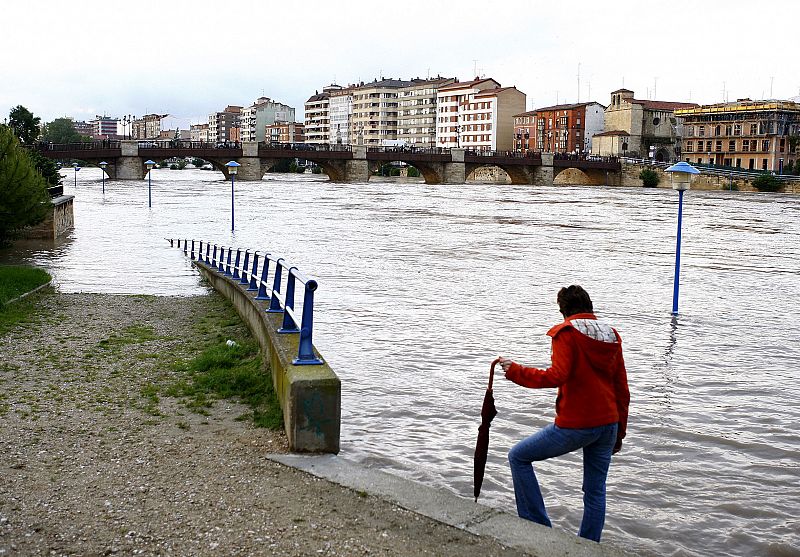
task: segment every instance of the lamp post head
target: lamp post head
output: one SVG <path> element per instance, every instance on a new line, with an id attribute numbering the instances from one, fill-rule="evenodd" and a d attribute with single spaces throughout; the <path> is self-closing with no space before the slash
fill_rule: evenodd
<path id="1" fill-rule="evenodd" d="M 700 174 L 700 171 L 686 162 L 679 162 L 664 170 L 671 173 L 671 178 L 673 189 L 680 191 L 684 191 L 689 189 L 692 175 Z"/>
<path id="2" fill-rule="evenodd" d="M 148 160 L 144 163 L 148 170 L 150 170 L 154 167 L 156 163 L 155 162 L 151 160 Z"/>
<path id="3" fill-rule="evenodd" d="M 108 163 L 104 161 L 101 162 L 97 164 L 103 169 L 105 169 L 107 167 Z"/>
<path id="4" fill-rule="evenodd" d="M 229 161 L 225 166 L 227 167 L 229 172 L 231 175 L 235 175 L 238 173 L 238 169 L 241 165 L 235 161 Z"/>

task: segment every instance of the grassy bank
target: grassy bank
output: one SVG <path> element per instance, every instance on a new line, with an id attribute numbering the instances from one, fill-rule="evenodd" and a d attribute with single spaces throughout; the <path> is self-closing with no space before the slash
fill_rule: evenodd
<path id="1" fill-rule="evenodd" d="M 8 302 L 50 281 L 52 277 L 43 270 L 31 267 L 11 266 L 0 266 L 0 335 L 4 334 L 18 324 L 28 321 L 37 309 L 36 296 L 26 298 L 9 304 Z"/>
<path id="2" fill-rule="evenodd" d="M 50 275 L 41 269 L 31 267 L 19 266 L 0 266 L 0 307 L 3 307 L 7 302 L 16 298 L 50 281 L 51 279 Z"/>

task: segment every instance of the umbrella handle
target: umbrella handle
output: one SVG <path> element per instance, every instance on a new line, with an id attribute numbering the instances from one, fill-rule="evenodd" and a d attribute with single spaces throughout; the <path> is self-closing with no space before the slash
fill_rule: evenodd
<path id="1" fill-rule="evenodd" d="M 492 389 L 494 373 L 495 366 L 499 363 L 500 359 L 499 358 L 494 360 L 491 364 L 489 378 L 488 386 L 487 390 L 492 392 Z"/>

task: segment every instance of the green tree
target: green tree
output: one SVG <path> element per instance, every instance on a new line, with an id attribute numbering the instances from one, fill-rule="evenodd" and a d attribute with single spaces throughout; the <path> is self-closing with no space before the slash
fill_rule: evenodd
<path id="1" fill-rule="evenodd" d="M 9 126 L 22 144 L 27 145 L 32 145 L 38 137 L 40 132 L 40 118 L 33 115 L 28 109 L 21 105 L 12 108 L 9 114 Z"/>
<path id="2" fill-rule="evenodd" d="M 55 161 L 44 156 L 40 152 L 33 149 L 29 149 L 28 154 L 30 158 L 37 170 L 47 182 L 51 186 L 57 186 L 62 183 L 63 177 L 59 171 L 59 167 Z"/>
<path id="3" fill-rule="evenodd" d="M 659 184 L 660 179 L 659 175 L 653 170 L 649 169 L 644 169 L 640 172 L 639 177 L 642 181 L 644 187 L 655 187 Z"/>
<path id="4" fill-rule="evenodd" d="M 758 191 L 765 192 L 776 192 L 782 187 L 781 181 L 771 174 L 763 174 L 752 180 L 752 184 Z"/>
<path id="5" fill-rule="evenodd" d="M 77 143 L 82 141 L 83 137 L 76 130 L 73 121 L 68 118 L 58 118 L 49 123 L 45 124 L 43 132 L 43 140 L 54 143 Z"/>
<path id="6" fill-rule="evenodd" d="M 47 191 L 47 182 L 37 171 L 26 150 L 22 148 L 14 132 L 8 126 L 0 126 L 0 244 L 6 244 L 14 232 L 27 226 L 37 224 L 45 218 L 51 208 Z"/>

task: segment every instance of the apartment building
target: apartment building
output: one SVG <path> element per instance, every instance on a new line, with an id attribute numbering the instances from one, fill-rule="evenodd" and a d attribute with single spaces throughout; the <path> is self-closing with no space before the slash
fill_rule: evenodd
<path id="1" fill-rule="evenodd" d="M 305 106 L 305 129 L 306 143 L 313 144 L 326 144 L 330 143 L 330 116 L 329 112 L 330 97 L 331 93 L 342 90 L 341 86 L 335 84 L 331 84 L 323 89 L 322 93 L 317 92 L 306 101 Z"/>
<path id="2" fill-rule="evenodd" d="M 196 124 L 190 126 L 190 137 L 191 141 L 207 143 L 209 140 L 209 124 Z"/>
<path id="3" fill-rule="evenodd" d="M 351 139 L 350 134 L 351 122 L 353 111 L 353 90 L 355 86 L 351 85 L 350 86 L 331 91 L 329 95 L 329 142 L 333 144 L 351 144 Z"/>
<path id="4" fill-rule="evenodd" d="M 635 99 L 633 90 L 619 89 L 611 93 L 611 104 L 604 110 L 605 126 L 604 131 L 594 135 L 592 143 L 592 153 L 603 156 L 616 155 L 650 158 L 660 161 L 670 161 L 680 158 L 681 145 L 682 123 L 675 113 L 677 109 L 694 108 L 698 104 L 678 102 Z"/>
<path id="5" fill-rule="evenodd" d="M 706 105 L 676 110 L 675 115 L 683 119 L 683 140 L 682 157 L 688 162 L 704 163 L 780 173 L 791 161 L 794 165 L 800 157 L 800 104 L 792 101 L 770 100 L 753 101 L 749 99 L 740 99 L 735 102 Z"/>
<path id="6" fill-rule="evenodd" d="M 168 116 L 168 114 L 158 115 L 160 114 L 149 114 L 133 121 L 131 125 L 131 139 L 155 139 L 160 136 L 162 120 Z"/>
<path id="7" fill-rule="evenodd" d="M 456 82 L 456 78 L 445 78 L 438 77 L 430 79 L 414 79 L 399 91 L 399 105 L 397 125 L 397 139 L 410 146 L 427 148 L 436 146 L 437 95 L 439 88 Z"/>
<path id="8" fill-rule="evenodd" d="M 229 141 L 235 141 L 234 137 L 238 136 L 238 130 L 233 132 L 234 128 L 239 128 L 239 124 L 242 107 L 234 105 L 229 105 L 223 111 L 209 114 L 208 142 L 215 143 Z"/>
<path id="9" fill-rule="evenodd" d="M 468 82 L 458 82 L 438 88 L 437 98 L 436 146 L 447 148 L 461 148 L 478 151 L 513 150 L 514 115 L 525 111 L 526 95 L 514 87 L 501 87 L 500 83 L 490 78 L 478 78 Z"/>
<path id="10" fill-rule="evenodd" d="M 304 124 L 293 122 L 279 122 L 265 126 L 265 138 L 268 143 L 305 143 L 305 137 Z"/>
<path id="11" fill-rule="evenodd" d="M 399 97 L 404 88 L 411 85 L 411 82 L 395 79 L 383 79 L 360 85 L 353 90 L 353 112 L 351 118 L 350 138 L 352 144 L 378 146 L 398 140 L 397 134 L 399 111 Z"/>
<path id="12" fill-rule="evenodd" d="M 535 150 L 546 152 L 573 153 L 591 153 L 592 139 L 595 134 L 602 133 L 604 128 L 604 106 L 596 102 L 586 103 L 565 104 L 540 108 L 514 116 L 514 150 L 519 151 Z"/>
<path id="13" fill-rule="evenodd" d="M 105 116 L 96 115 L 95 119 L 88 122 L 92 129 L 91 136 L 96 139 L 116 139 L 118 136 L 117 130 L 119 121 L 118 119 Z"/>
<path id="14" fill-rule="evenodd" d="M 240 122 L 239 127 L 240 131 L 241 141 L 256 141 L 260 142 L 265 141 L 265 132 L 266 126 L 271 125 L 277 122 L 294 122 L 295 118 L 295 109 L 289 106 L 266 97 L 259 97 L 252 105 L 242 108 L 240 116 Z"/>

